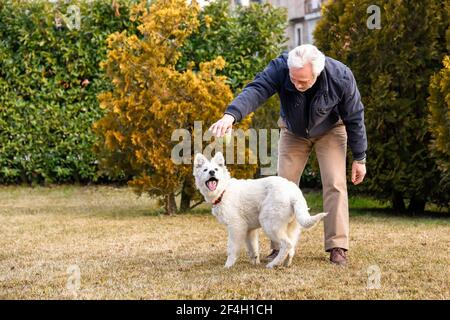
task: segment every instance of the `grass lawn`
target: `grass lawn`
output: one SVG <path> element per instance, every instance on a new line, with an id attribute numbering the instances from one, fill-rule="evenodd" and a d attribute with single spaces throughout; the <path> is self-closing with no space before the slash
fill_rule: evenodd
<path id="1" fill-rule="evenodd" d="M 197 208 L 192 213 L 170 217 L 160 216 L 155 201 L 146 197 L 137 198 L 129 189 L 100 186 L 83 187 L 71 186 L 47 187 L 0 187 L 0 299 L 255 299 L 450 299 L 450 218 L 423 217 L 394 217 L 383 211 L 383 204 L 369 199 L 351 199 L 351 242 L 349 266 L 345 268 L 333 266 L 328 261 L 328 256 L 323 250 L 323 234 L 322 223 L 314 229 L 303 233 L 292 266 L 268 271 L 263 263 L 258 266 L 251 266 L 244 251 L 234 268 L 227 270 L 223 268 L 226 258 L 226 229 L 215 220 L 206 204 Z M 305 195 L 314 214 L 321 209 L 321 194 L 310 193 Z M 380 268 L 380 288 L 368 289 L 368 283 L 373 285 L 373 270 Z M 78 267 L 80 274 L 80 286 L 78 290 L 67 288 L 76 273 Z M 269 252 L 269 241 L 261 234 L 261 251 L 263 256 Z M 379 211 L 366 210 L 368 206 Z"/>

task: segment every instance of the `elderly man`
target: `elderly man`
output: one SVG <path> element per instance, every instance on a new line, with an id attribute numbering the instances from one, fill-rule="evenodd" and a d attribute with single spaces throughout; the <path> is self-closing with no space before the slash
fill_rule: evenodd
<path id="1" fill-rule="evenodd" d="M 324 211 L 329 213 L 324 222 L 325 251 L 330 252 L 330 261 L 338 265 L 346 265 L 349 246 L 349 219 L 346 171 L 347 140 L 352 152 L 353 158 L 351 180 L 356 185 L 362 182 L 366 173 L 365 163 L 367 142 L 364 120 L 364 110 L 354 76 L 349 68 L 340 62 L 325 56 L 314 45 L 301 45 L 271 61 L 268 66 L 249 83 L 227 108 L 223 117 L 211 126 L 212 133 L 220 137 L 237 122 L 254 110 L 277 92 L 281 103 L 280 117 L 277 122 L 281 129 L 279 142 L 278 175 L 298 184 L 312 149 L 314 148 L 319 164 L 323 189 L 323 203 Z M 267 259 L 273 259 L 278 253 L 277 245 L 272 242 L 272 252 Z"/>

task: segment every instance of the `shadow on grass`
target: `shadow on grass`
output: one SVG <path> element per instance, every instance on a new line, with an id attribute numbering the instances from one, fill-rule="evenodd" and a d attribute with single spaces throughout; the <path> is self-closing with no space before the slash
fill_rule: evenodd
<path id="1" fill-rule="evenodd" d="M 427 223 L 443 225 L 450 225 L 450 214 L 443 212 L 428 211 L 428 210 L 421 214 L 415 214 L 413 215 L 405 213 L 399 213 L 389 208 L 380 208 L 361 207 L 357 208 L 350 208 L 350 217 L 361 218 L 376 218 L 390 220 L 401 220 L 402 222 L 421 223 Z M 194 210 L 186 212 L 179 214 L 198 215 L 211 215 L 211 210 L 205 209 L 194 209 Z M 311 208 L 311 215 L 324 211 L 321 209 Z"/>
<path id="2" fill-rule="evenodd" d="M 166 215 L 164 208 L 151 208 L 147 209 L 139 208 L 123 209 L 121 208 L 113 209 L 109 211 L 103 211 L 102 215 L 112 217 L 143 217 L 141 216 L 150 217 L 171 217 L 171 215 Z M 187 211 L 181 211 L 177 212 L 174 216 L 187 215 L 199 215 L 203 216 L 211 214 L 211 208 L 195 208 Z"/>
<path id="3" fill-rule="evenodd" d="M 444 221 L 448 219 L 450 223 L 450 213 L 434 206 L 432 206 L 432 210 L 426 209 L 424 213 L 411 214 L 407 212 L 397 212 L 391 208 L 389 202 L 379 200 L 369 196 L 360 194 L 354 195 L 349 194 L 349 200 L 350 216 L 368 216 L 388 218 L 422 219 L 436 219 Z M 314 213 L 323 211 L 322 201 L 322 192 L 315 190 L 309 190 L 304 193 L 308 205 L 311 209 L 311 213 Z"/>
<path id="4" fill-rule="evenodd" d="M 441 221 L 450 222 L 450 214 L 442 210 L 427 210 L 423 213 L 419 214 L 413 214 L 397 212 L 391 209 L 388 202 L 384 202 L 365 195 L 355 195 L 349 197 L 350 217 L 357 217 L 359 216 L 364 217 L 395 218 L 403 218 L 413 220 L 420 219 L 426 221 L 431 219 Z M 165 217 L 164 208 L 160 207 L 158 208 L 153 208 L 143 209 L 144 208 L 113 209 L 104 215 L 117 217 L 144 216 L 150 217 L 159 216 Z M 318 191 L 308 191 L 303 193 L 307 201 L 311 214 L 315 214 L 323 211 L 323 202 L 322 193 Z M 185 211 L 180 211 L 175 215 L 211 215 L 211 204 L 204 203 L 192 209 Z"/>
<path id="5" fill-rule="evenodd" d="M 447 220 L 450 224 L 450 214 L 446 212 L 442 212 L 426 210 L 425 212 L 421 213 L 417 213 L 413 214 L 405 212 L 397 212 L 390 208 L 381 208 L 359 207 L 351 209 L 351 216 L 368 216 L 390 218 L 394 218 L 417 219 L 430 219 Z"/>
<path id="6" fill-rule="evenodd" d="M 114 208 L 107 210 L 101 208 L 91 215 L 98 217 L 111 218 L 121 218 L 144 217 L 153 217 L 164 216 L 164 208 L 145 209 L 147 208 Z"/>

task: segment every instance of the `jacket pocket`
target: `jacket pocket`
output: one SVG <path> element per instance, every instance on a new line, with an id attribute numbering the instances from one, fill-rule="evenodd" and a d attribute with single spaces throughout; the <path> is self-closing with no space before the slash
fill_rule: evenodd
<path id="1" fill-rule="evenodd" d="M 329 114 L 333 108 L 336 106 L 328 106 L 326 107 L 318 107 L 316 110 L 316 114 L 320 116 L 323 116 Z"/>

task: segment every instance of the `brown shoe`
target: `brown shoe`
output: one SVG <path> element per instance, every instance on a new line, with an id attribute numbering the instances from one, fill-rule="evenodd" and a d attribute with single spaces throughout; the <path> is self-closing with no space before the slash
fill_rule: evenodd
<path id="1" fill-rule="evenodd" d="M 278 255 L 279 251 L 280 250 L 274 249 L 272 249 L 272 251 L 266 258 L 267 261 L 271 261 Z"/>
<path id="2" fill-rule="evenodd" d="M 334 264 L 342 266 L 344 266 L 348 263 L 347 262 L 346 250 L 345 250 L 341 248 L 332 248 L 330 252 L 330 261 Z"/>

